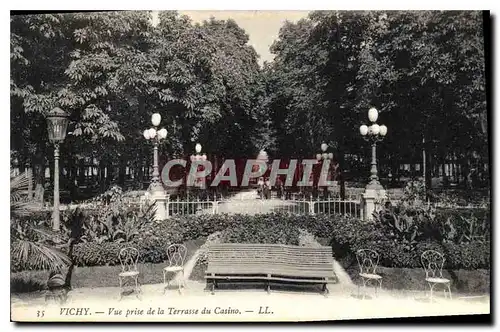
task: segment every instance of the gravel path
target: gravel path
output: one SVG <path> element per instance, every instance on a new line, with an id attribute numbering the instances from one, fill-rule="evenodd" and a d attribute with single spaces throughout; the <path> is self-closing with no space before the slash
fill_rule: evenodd
<path id="1" fill-rule="evenodd" d="M 62 308 L 88 308 L 89 315 L 70 316 L 65 314 L 59 305 L 44 305 L 43 298 L 32 298 L 28 301 L 12 297 L 12 319 L 16 321 L 181 321 L 284 321 L 338 320 L 372 318 L 472 314 L 490 314 L 489 296 L 474 298 L 464 298 L 455 293 L 453 300 L 436 297 L 435 303 L 430 303 L 423 292 L 411 292 L 382 290 L 375 298 L 372 288 L 368 290 L 366 299 L 357 298 L 357 287 L 347 287 L 340 285 L 329 285 L 330 293 L 328 297 L 312 292 L 273 291 L 269 294 L 262 290 L 236 290 L 220 291 L 213 295 L 204 290 L 205 285 L 199 282 L 189 281 L 188 286 L 181 294 L 175 289 L 169 290 L 163 295 L 163 285 L 159 284 L 142 286 L 142 295 L 140 300 L 132 294 L 119 301 L 119 289 L 115 287 L 97 288 L 82 288 L 71 291 L 68 303 Z M 111 307 L 117 312 L 121 310 L 121 314 L 109 314 Z M 146 314 L 149 308 L 155 310 L 155 314 Z M 204 308 L 210 309 L 211 313 L 202 313 Z M 36 317 L 43 311 L 45 317 Z"/>

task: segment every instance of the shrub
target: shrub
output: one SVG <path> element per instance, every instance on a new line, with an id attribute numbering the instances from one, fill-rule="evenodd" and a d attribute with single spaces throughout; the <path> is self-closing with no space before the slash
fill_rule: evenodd
<path id="1" fill-rule="evenodd" d="M 491 233 L 490 211 L 487 209 L 470 209 L 438 209 L 436 212 L 436 222 L 444 227 L 444 232 L 443 237 L 452 242 L 459 243 L 475 241 L 490 241 L 490 231 Z"/>
<path id="2" fill-rule="evenodd" d="M 312 234 L 303 229 L 299 229 L 299 246 L 312 247 L 317 247 L 321 246 L 321 245 Z"/>
<path id="3" fill-rule="evenodd" d="M 361 248 L 369 248 L 377 251 L 380 255 L 379 265 L 386 267 L 399 268 L 422 268 L 420 257 L 425 250 L 435 250 L 445 255 L 445 263 L 443 268 L 448 269 L 465 269 L 469 270 L 478 269 L 490 269 L 490 247 L 489 243 L 475 242 L 460 244 L 451 243 L 425 242 L 419 242 L 414 247 L 410 248 L 399 242 L 386 240 L 379 240 L 369 243 L 359 242 L 346 245 L 347 253 L 343 255 L 344 260 L 347 259 L 347 264 L 351 263 L 355 263 L 355 252 Z"/>
<path id="4" fill-rule="evenodd" d="M 291 221 L 286 218 L 279 218 L 279 215 L 275 214 L 265 214 L 261 215 L 257 215 L 243 223 L 238 224 L 226 229 L 223 236 L 223 242 L 228 243 L 257 243 L 280 244 L 298 245 L 299 233 L 299 228 Z"/>
<path id="5" fill-rule="evenodd" d="M 167 240 L 158 238 L 146 238 L 141 241 L 127 242 L 115 243 L 117 242 L 97 243 L 82 243 L 75 245 L 73 255 L 76 264 L 80 266 L 107 266 L 120 265 L 119 256 L 120 250 L 127 247 L 133 247 L 139 250 L 139 262 L 146 263 L 160 263 L 167 260 L 166 252 L 169 245 L 173 243 Z"/>
<path id="6" fill-rule="evenodd" d="M 432 200 L 438 204 L 452 207 L 461 206 L 473 205 L 477 205 L 485 207 L 489 207 L 490 203 L 490 190 L 462 190 L 458 189 L 454 190 L 446 189 L 448 190 L 435 190 L 432 196 Z"/>
<path id="7" fill-rule="evenodd" d="M 74 246 L 73 253 L 73 258 L 76 264 L 82 266 L 98 266 L 115 265 L 119 264 L 118 255 L 121 248 L 131 245 L 126 243 L 98 243 L 94 242 L 92 243 L 81 243 Z"/>
<path id="8" fill-rule="evenodd" d="M 433 240 L 439 242 L 448 242 L 461 243 L 475 241 L 489 241 L 490 229 L 489 212 L 485 209 L 437 209 L 429 205 L 421 204 L 411 205 L 404 202 L 394 207 L 390 206 L 374 214 L 375 221 L 381 228 L 388 239 L 395 239 L 405 244 L 409 247 L 413 246 L 418 242 Z"/>

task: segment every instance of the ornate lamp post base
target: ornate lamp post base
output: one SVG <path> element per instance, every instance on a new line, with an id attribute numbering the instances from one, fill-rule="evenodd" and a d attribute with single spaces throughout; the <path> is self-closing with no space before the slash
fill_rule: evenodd
<path id="1" fill-rule="evenodd" d="M 148 188 L 148 192 L 152 195 L 156 193 L 165 193 L 165 191 L 162 184 L 160 182 L 152 181 L 149 186 Z"/>
<path id="2" fill-rule="evenodd" d="M 162 221 L 168 218 L 169 214 L 168 211 L 168 207 L 169 195 L 164 189 L 161 183 L 157 182 L 152 182 L 149 187 L 148 190 L 151 199 L 154 203 L 156 208 L 155 213 L 155 221 Z"/>
<path id="3" fill-rule="evenodd" d="M 378 180 L 373 180 L 369 182 L 365 188 L 368 190 L 385 190 L 383 186 L 382 186 Z"/>
<path id="4" fill-rule="evenodd" d="M 380 185 L 380 188 L 369 188 L 369 184 L 365 190 L 365 191 L 362 195 L 362 202 L 363 220 L 368 221 L 373 221 L 373 213 L 377 211 L 377 206 L 379 206 L 381 202 L 387 199 L 387 194 L 385 189 Z"/>

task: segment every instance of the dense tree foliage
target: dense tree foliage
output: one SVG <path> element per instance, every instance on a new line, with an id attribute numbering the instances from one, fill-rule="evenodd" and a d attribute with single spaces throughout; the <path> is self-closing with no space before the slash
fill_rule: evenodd
<path id="1" fill-rule="evenodd" d="M 172 157 L 192 153 L 196 142 L 202 143 L 205 152 L 224 156 L 256 154 L 261 147 L 259 139 L 263 134 L 259 120 L 259 99 L 265 91 L 262 86 L 263 77 L 260 73 L 255 50 L 248 44 L 248 35 L 233 21 L 212 20 L 194 24 L 189 18 L 173 12 L 160 12 L 158 25 L 153 26 L 150 12 L 107 12 L 103 13 L 49 14 L 11 17 L 11 62 L 12 136 L 22 135 L 22 140 L 12 140 L 11 150 L 18 152 L 22 165 L 33 164 L 39 171 L 39 182 L 43 181 L 44 167 L 50 161 L 51 149 L 47 139 L 44 116 L 56 105 L 71 114 L 71 122 L 68 137 L 62 148 L 63 160 L 71 166 L 82 164 L 85 158 L 98 161 L 101 167 L 118 165 L 121 177 L 127 165 L 137 169 L 150 163 L 151 148 L 142 136 L 142 131 L 150 126 L 150 114 L 158 111 L 163 117 L 162 125 L 170 132 L 161 147 L 162 154 Z M 75 174 L 70 174 L 70 183 L 74 182 Z"/>
<path id="2" fill-rule="evenodd" d="M 453 156 L 462 158 L 459 162 L 466 166 L 473 152 L 487 160 L 487 139 L 484 122 L 486 118 L 483 19 L 481 12 L 394 12 L 320 12 L 313 13 L 296 23 L 287 23 L 282 27 L 278 40 L 271 46 L 276 58 L 266 69 L 272 82 L 269 86 L 267 104 L 278 134 L 278 151 L 311 156 L 318 151 L 323 140 L 333 147 L 342 165 L 346 167 L 345 154 L 368 155 L 367 146 L 361 139 L 358 129 L 360 124 L 368 122 L 367 111 L 371 106 L 380 110 L 379 122 L 388 125 L 389 133 L 380 149 L 382 159 L 390 162 L 395 171 L 401 162 L 420 162 L 424 146 L 427 154 L 427 160 L 436 165 Z"/>

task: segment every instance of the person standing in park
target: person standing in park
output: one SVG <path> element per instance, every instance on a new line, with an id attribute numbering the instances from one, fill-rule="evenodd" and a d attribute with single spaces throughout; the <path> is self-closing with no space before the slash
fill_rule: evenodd
<path id="1" fill-rule="evenodd" d="M 264 195 L 265 199 L 270 199 L 271 197 L 271 185 L 269 179 L 270 178 L 267 178 L 264 185 Z"/>
<path id="2" fill-rule="evenodd" d="M 263 199 L 264 197 L 264 187 L 265 183 L 264 182 L 264 178 L 262 177 L 260 177 L 257 184 L 258 184 L 258 188 L 257 191 L 260 198 Z"/>
<path id="3" fill-rule="evenodd" d="M 279 199 L 283 199 L 283 182 L 280 177 L 278 177 L 276 183 L 276 185 L 277 195 Z"/>

